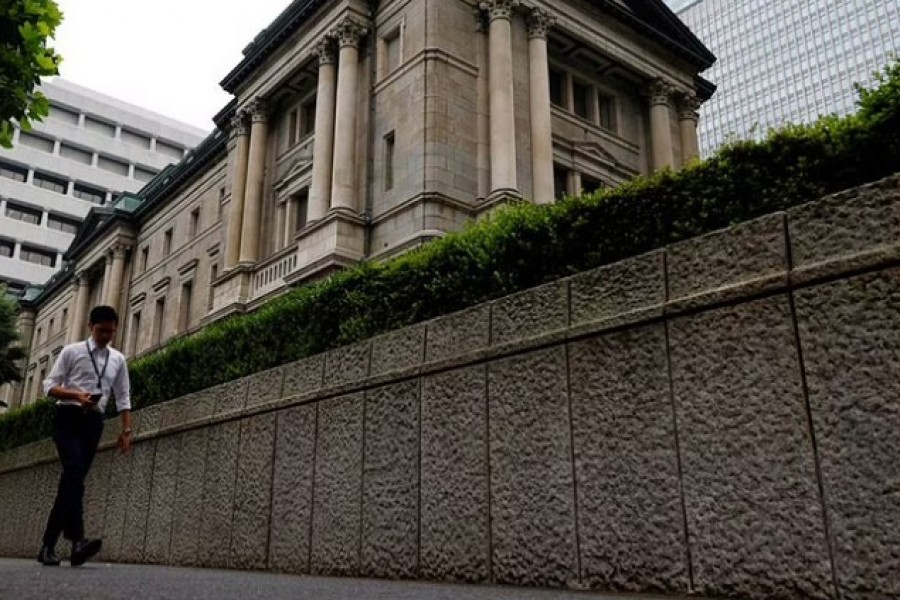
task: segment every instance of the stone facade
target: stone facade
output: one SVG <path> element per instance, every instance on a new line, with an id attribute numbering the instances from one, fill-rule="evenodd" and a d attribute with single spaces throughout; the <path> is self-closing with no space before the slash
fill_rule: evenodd
<path id="1" fill-rule="evenodd" d="M 125 459 L 115 454 L 115 427 L 108 428 L 86 492 L 90 530 L 104 535 L 103 560 L 272 570 L 301 574 L 413 579 L 719 598 L 895 598 L 900 596 L 900 498 L 896 493 L 900 419 L 900 175 L 486 304 L 135 412 L 135 455 Z M 58 468 L 50 439 L 0 454 L 0 505 L 9 508 L 0 524 L 0 555 L 32 557 Z"/>
<path id="2" fill-rule="evenodd" d="M 23 325 L 42 324 L 67 309 L 64 334 L 31 344 L 28 370 L 36 375 L 10 395 L 13 405 L 32 401 L 38 393 L 41 361 L 50 362 L 63 343 L 83 337 L 87 309 L 102 298 L 121 309 L 119 348 L 134 357 L 225 316 L 251 310 L 290 287 L 363 260 L 388 258 L 442 236 L 504 203 L 527 200 L 546 204 L 561 195 L 619 183 L 661 167 L 679 167 L 696 154 L 696 112 L 683 109 L 712 94 L 712 86 L 697 76 L 715 58 L 657 2 L 628 0 L 635 10 L 600 3 L 503 0 L 393 0 L 380 3 L 373 13 L 362 0 L 323 1 L 294 3 L 246 49 L 244 60 L 222 83 L 236 98 L 216 117 L 217 131 L 174 169 L 163 173 L 127 204 L 96 215 L 74 241 L 64 272 L 23 303 Z"/>

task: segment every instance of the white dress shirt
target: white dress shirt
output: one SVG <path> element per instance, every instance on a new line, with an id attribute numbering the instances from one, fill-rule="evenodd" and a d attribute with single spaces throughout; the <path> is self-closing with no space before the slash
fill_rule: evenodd
<path id="1" fill-rule="evenodd" d="M 83 341 L 65 346 L 57 358 L 48 378 L 43 381 L 44 393 L 49 395 L 51 389 L 58 386 L 69 389 L 86 391 L 92 394 L 101 393 L 101 398 L 93 409 L 104 413 L 111 391 L 115 396 L 118 412 L 131 409 L 129 376 L 125 359 L 122 353 L 109 346 L 100 350 L 92 338 Z M 57 405 L 69 405 L 80 406 L 80 402 L 73 400 L 57 400 Z M 98 372 L 103 374 L 98 386 Z"/>

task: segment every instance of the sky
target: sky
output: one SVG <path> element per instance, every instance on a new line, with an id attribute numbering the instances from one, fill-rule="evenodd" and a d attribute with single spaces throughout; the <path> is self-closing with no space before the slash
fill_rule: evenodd
<path id="1" fill-rule="evenodd" d="M 209 131 L 214 127 L 211 119 L 232 98 L 218 84 L 240 61 L 243 48 L 285 8 L 290 4 L 290 0 L 92 0 L 56 0 L 65 17 L 57 31 L 53 45 L 63 59 L 59 75 L 72 82 Z"/>

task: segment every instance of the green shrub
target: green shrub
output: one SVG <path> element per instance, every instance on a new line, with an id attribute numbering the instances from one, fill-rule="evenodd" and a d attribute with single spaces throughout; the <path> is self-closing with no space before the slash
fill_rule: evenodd
<path id="1" fill-rule="evenodd" d="M 808 201 L 900 171 L 900 61 L 889 67 L 874 90 L 861 90 L 858 113 L 844 118 L 828 116 L 809 126 L 790 126 L 773 132 L 762 142 L 742 141 L 724 147 L 708 160 L 698 161 L 677 172 L 665 171 L 612 189 L 546 206 L 524 204 L 501 210 L 483 222 L 386 263 L 366 263 L 280 297 L 254 313 L 214 324 L 193 337 L 174 341 L 162 350 L 131 363 L 135 407 L 152 405 L 252 373 L 454 311 Z M 0 417 L 0 450 L 46 436 L 50 429 L 43 404 Z"/>

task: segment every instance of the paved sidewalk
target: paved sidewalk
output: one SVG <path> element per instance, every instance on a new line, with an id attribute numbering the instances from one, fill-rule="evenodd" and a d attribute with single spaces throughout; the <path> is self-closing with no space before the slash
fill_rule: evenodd
<path id="1" fill-rule="evenodd" d="M 334 579 L 229 571 L 92 563 L 73 570 L 65 561 L 61 567 L 44 567 L 32 561 L 0 559 L 0 600 L 69 600 L 73 599 L 98 600 L 289 600 L 587 600 L 609 600 L 617 596 L 554 591 L 538 591 L 482 586 L 460 586 L 407 582 L 394 582 L 358 579 Z"/>

